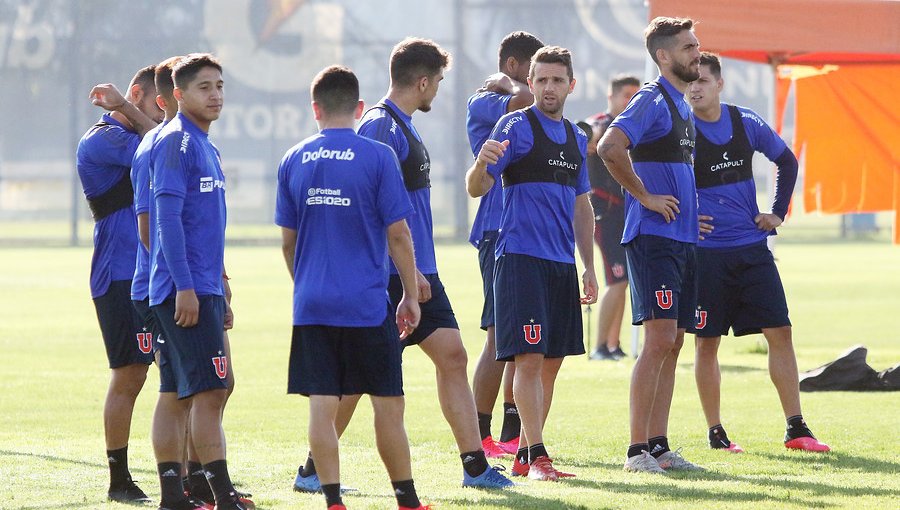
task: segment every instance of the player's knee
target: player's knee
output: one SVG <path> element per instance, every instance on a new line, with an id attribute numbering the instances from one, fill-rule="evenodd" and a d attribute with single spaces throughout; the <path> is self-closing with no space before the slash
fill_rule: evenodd
<path id="1" fill-rule="evenodd" d="M 113 370 L 111 381 L 111 392 L 131 398 L 136 398 L 142 389 L 147 377 L 147 373 L 148 369 L 147 365 L 137 364 L 133 364 Z"/>
<path id="2" fill-rule="evenodd" d="M 439 371 L 446 374 L 459 373 L 466 374 L 468 359 L 466 351 L 461 344 L 456 348 L 451 350 L 442 356 L 437 366 Z"/>

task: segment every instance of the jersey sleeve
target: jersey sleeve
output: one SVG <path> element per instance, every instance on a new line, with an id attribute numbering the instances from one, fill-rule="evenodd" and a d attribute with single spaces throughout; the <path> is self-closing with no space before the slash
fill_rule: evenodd
<path id="1" fill-rule="evenodd" d="M 174 131 L 169 133 L 157 143 L 156 150 L 158 152 L 154 167 L 153 185 L 154 197 L 158 197 L 163 194 L 168 194 L 183 198 L 186 196 L 188 187 L 188 176 L 191 166 L 192 153 L 188 132 Z"/>
<path id="2" fill-rule="evenodd" d="M 376 146 L 379 167 L 378 192 L 376 199 L 376 208 L 383 224 L 387 226 L 412 215 L 414 211 L 411 201 L 405 187 L 398 159 L 393 152 L 382 146 Z"/>
<path id="3" fill-rule="evenodd" d="M 488 166 L 487 172 L 496 180 L 500 180 L 502 173 L 509 164 L 519 159 L 529 152 L 533 143 L 529 122 L 525 114 L 518 111 L 500 118 L 494 127 L 489 139 L 501 142 L 509 140 L 509 144 L 503 155 L 496 164 Z"/>
<path id="4" fill-rule="evenodd" d="M 577 195 L 590 192 L 592 188 L 590 184 L 588 168 L 587 169 L 586 159 L 588 139 L 586 133 L 579 127 L 573 124 L 577 143 L 581 157 L 581 162 L 579 169 L 578 179 L 575 191 Z"/>
<path id="5" fill-rule="evenodd" d="M 279 166 L 277 176 L 276 201 L 274 223 L 279 226 L 295 230 L 299 229 L 297 204 L 291 191 L 291 171 L 296 158 L 292 157 L 296 152 L 288 152 L 282 160 Z"/>
<path id="6" fill-rule="evenodd" d="M 125 167 L 130 167 L 136 150 L 141 141 L 141 137 L 135 133 L 126 130 L 118 126 L 104 126 L 97 140 L 93 147 L 93 157 L 96 163 L 102 165 Z"/>
<path id="7" fill-rule="evenodd" d="M 150 195 L 149 190 L 150 178 L 149 174 L 150 158 L 150 151 L 148 146 L 145 151 L 142 143 L 140 150 L 135 153 L 131 167 L 131 179 L 134 192 L 134 208 L 136 216 L 149 212 L 149 205 Z"/>
<path id="8" fill-rule="evenodd" d="M 474 95 L 469 102 L 468 115 L 472 122 L 487 124 L 492 124 L 507 113 L 511 95 L 503 95 L 492 92 L 481 92 Z"/>
<path id="9" fill-rule="evenodd" d="M 633 97 L 626 109 L 613 120 L 608 128 L 616 127 L 623 131 L 630 141 L 629 149 L 643 141 L 649 141 L 665 135 L 671 128 L 671 119 L 665 99 L 660 91 L 655 88 L 643 88 Z"/>
<path id="10" fill-rule="evenodd" d="M 749 109 L 739 107 L 744 127 L 751 145 L 755 151 L 763 153 L 770 161 L 774 161 L 783 153 L 787 146 L 781 137 L 757 114 L 753 111 Z"/>
<path id="11" fill-rule="evenodd" d="M 409 149 L 408 143 L 400 127 L 387 112 L 379 109 L 373 109 L 364 117 L 357 130 L 358 134 L 365 137 L 385 144 L 392 148 L 400 161 L 404 160 L 408 157 Z"/>

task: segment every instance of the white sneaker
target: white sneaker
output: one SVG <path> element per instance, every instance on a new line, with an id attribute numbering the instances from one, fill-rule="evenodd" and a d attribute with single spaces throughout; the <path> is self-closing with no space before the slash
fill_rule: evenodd
<path id="1" fill-rule="evenodd" d="M 668 451 L 661 455 L 656 459 L 661 469 L 668 470 L 701 471 L 706 471 L 706 469 L 688 461 L 681 455 L 681 448 L 679 448 L 675 451 Z"/>
<path id="2" fill-rule="evenodd" d="M 641 454 L 632 457 L 628 457 L 624 465 L 624 471 L 633 472 L 642 472 L 658 474 L 666 474 L 665 470 L 660 467 L 660 465 L 655 458 L 646 451 L 642 450 Z"/>

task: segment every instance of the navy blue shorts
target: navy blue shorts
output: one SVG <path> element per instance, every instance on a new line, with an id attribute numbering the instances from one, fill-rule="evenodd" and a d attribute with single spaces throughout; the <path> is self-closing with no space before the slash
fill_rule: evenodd
<path id="1" fill-rule="evenodd" d="M 108 359 L 109 367 L 113 369 L 133 364 L 140 364 L 149 365 L 153 362 L 152 343 L 143 330 L 142 322 L 132 304 L 131 297 L 131 280 L 117 280 L 111 282 L 107 292 L 101 296 L 93 299 L 97 316 L 105 346 Z"/>
<path id="2" fill-rule="evenodd" d="M 364 394 L 387 397 L 402 396 L 401 346 L 393 312 L 389 309 L 384 322 L 377 327 L 340 327 L 311 325 L 305 326 L 294 326 L 289 360 L 288 383 L 288 393 L 306 395 L 329 395 L 334 396 Z"/>
<path id="3" fill-rule="evenodd" d="M 420 304 L 421 316 L 419 326 L 401 342 L 403 348 L 421 343 L 439 328 L 459 329 L 452 307 L 441 280 L 437 274 L 426 274 L 425 277 L 430 284 L 432 297 L 429 301 Z M 392 308 L 396 309 L 403 295 L 402 283 L 398 275 L 391 275 L 388 287 Z"/>
<path id="4" fill-rule="evenodd" d="M 151 307 L 161 327 L 163 340 L 161 354 L 170 365 L 175 376 L 178 398 L 183 399 L 202 392 L 227 388 L 227 378 L 229 361 L 224 348 L 224 323 L 225 301 L 223 296 L 211 295 L 198 296 L 200 306 L 198 324 L 188 329 L 177 325 L 174 320 L 175 299 L 169 299 L 158 305 Z"/>
<path id="5" fill-rule="evenodd" d="M 682 242 L 663 237 L 650 235 L 639 235 L 625 245 L 627 258 L 631 292 L 633 324 L 638 326 L 646 320 L 663 319 L 676 319 L 678 328 L 688 329 L 694 325 L 696 313 L 696 257 L 694 244 Z"/>
<path id="6" fill-rule="evenodd" d="M 772 254 L 763 240 L 751 245 L 727 249 L 717 249 L 697 248 L 697 262 L 702 271 L 702 281 L 698 281 L 698 310 L 696 324 L 688 331 L 702 337 L 714 337 L 727 335 L 730 328 L 736 336 L 760 333 L 763 328 L 773 328 L 791 325 L 783 286 Z"/>
<path id="7" fill-rule="evenodd" d="M 497 259 L 494 287 L 496 308 L 496 361 L 513 361 L 516 354 L 541 353 L 547 358 L 558 358 L 566 356 L 584 354 L 582 323 L 578 277 L 575 265 L 547 260 L 520 254 L 505 254 Z"/>
<path id="8" fill-rule="evenodd" d="M 165 346 L 165 341 L 161 332 L 158 320 L 149 305 L 149 298 L 142 300 L 133 300 L 132 303 L 142 321 L 145 337 L 151 341 L 153 346 L 153 352 L 156 356 L 157 365 L 160 372 L 160 387 L 159 392 L 173 392 L 177 391 L 177 386 L 169 355 L 164 356 L 161 348 Z"/>
<path id="9" fill-rule="evenodd" d="M 493 284 L 495 263 L 495 250 L 498 231 L 485 231 L 483 236 L 478 245 L 478 249 L 479 265 L 482 279 L 484 300 L 480 327 L 484 330 L 495 325 Z"/>
<path id="10" fill-rule="evenodd" d="M 606 286 L 609 286 L 628 281 L 628 275 L 625 249 L 621 244 L 625 221 L 624 212 L 624 206 L 610 204 L 600 219 L 595 221 L 594 238 L 600 249 L 603 261 Z"/>

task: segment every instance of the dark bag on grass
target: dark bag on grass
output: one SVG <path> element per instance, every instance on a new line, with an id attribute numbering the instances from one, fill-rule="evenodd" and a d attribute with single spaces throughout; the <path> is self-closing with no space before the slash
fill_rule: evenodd
<path id="1" fill-rule="evenodd" d="M 884 391 L 900 391 L 900 364 L 898 364 L 878 373 L 878 378 Z"/>
<path id="2" fill-rule="evenodd" d="M 877 372 L 866 363 L 867 349 L 860 344 L 851 348 L 835 360 L 812 370 L 800 373 L 800 390 L 808 392 L 819 391 L 875 391 L 883 389 Z M 893 374 L 893 378 L 897 380 L 898 374 Z"/>

